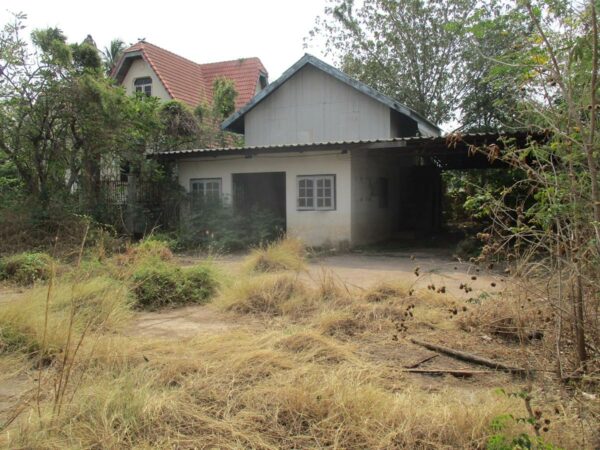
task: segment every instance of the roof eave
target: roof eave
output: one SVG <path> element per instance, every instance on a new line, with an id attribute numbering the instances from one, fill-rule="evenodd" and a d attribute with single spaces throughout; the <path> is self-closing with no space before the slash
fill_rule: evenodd
<path id="1" fill-rule="evenodd" d="M 124 53 L 119 60 L 119 61 L 113 70 L 112 76 L 119 84 L 122 83 L 131 64 L 131 61 L 138 58 L 143 58 L 143 53 L 139 50 Z"/>

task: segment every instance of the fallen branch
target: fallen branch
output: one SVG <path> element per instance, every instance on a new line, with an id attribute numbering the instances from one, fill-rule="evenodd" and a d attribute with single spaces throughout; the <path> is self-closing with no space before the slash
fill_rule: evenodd
<path id="1" fill-rule="evenodd" d="M 437 353 L 422 359 L 415 363 L 410 365 L 404 366 L 407 369 L 414 369 L 426 362 L 439 356 Z"/>
<path id="2" fill-rule="evenodd" d="M 453 369 L 419 369 L 415 368 L 413 369 L 406 369 L 402 370 L 403 372 L 424 374 L 433 375 L 443 375 L 447 374 L 452 375 L 456 377 L 470 377 L 474 375 L 481 374 L 493 374 L 493 371 L 485 370 L 475 370 Z"/>
<path id="3" fill-rule="evenodd" d="M 426 348 L 430 350 L 436 351 L 460 360 L 472 363 L 515 374 L 524 375 L 528 375 L 532 372 L 527 369 L 509 366 L 496 361 L 465 352 L 455 350 L 450 348 L 429 343 L 412 338 L 411 342 L 415 344 Z"/>

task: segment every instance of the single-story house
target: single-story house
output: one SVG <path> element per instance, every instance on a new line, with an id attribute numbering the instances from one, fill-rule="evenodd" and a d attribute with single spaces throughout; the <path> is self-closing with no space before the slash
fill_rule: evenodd
<path id="1" fill-rule="evenodd" d="M 179 183 L 189 192 L 209 198 L 220 197 L 238 209 L 267 208 L 285 220 L 287 234 L 301 238 L 309 245 L 361 245 L 387 239 L 399 233 L 414 233 L 437 229 L 441 226 L 442 169 L 467 166 L 483 161 L 470 158 L 464 143 L 450 148 L 438 126 L 416 112 L 307 53 L 276 81 L 268 85 L 222 124 L 222 129 L 245 134 L 245 148 L 194 149 L 165 152 L 158 156 L 174 163 Z M 474 134 L 471 139 L 482 141 L 489 137 Z"/>

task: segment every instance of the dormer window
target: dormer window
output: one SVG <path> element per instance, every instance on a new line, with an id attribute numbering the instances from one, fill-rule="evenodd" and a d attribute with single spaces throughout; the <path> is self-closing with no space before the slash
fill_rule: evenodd
<path id="1" fill-rule="evenodd" d="M 148 96 L 152 96 L 152 79 L 149 77 L 145 77 L 141 78 L 138 78 L 134 80 L 134 84 L 135 92 L 142 92 Z"/>

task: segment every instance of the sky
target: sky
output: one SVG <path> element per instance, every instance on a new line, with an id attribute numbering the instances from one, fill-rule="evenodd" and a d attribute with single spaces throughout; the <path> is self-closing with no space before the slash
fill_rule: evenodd
<path id="1" fill-rule="evenodd" d="M 81 42 L 89 33 L 93 37 L 98 47 L 102 49 L 114 38 L 120 38 L 127 44 L 132 44 L 143 38 L 147 41 L 199 63 L 258 56 L 269 72 L 269 78 L 272 82 L 307 51 L 331 63 L 318 44 L 305 49 L 302 42 L 314 24 L 315 18 L 323 12 L 327 0 L 187 0 L 144 1 L 140 2 L 107 0 L 101 2 L 54 0 L 0 0 L 0 25 L 10 20 L 10 12 L 25 12 L 28 17 L 26 22 L 29 32 L 35 28 L 58 27 L 63 31 L 70 42 Z"/>

